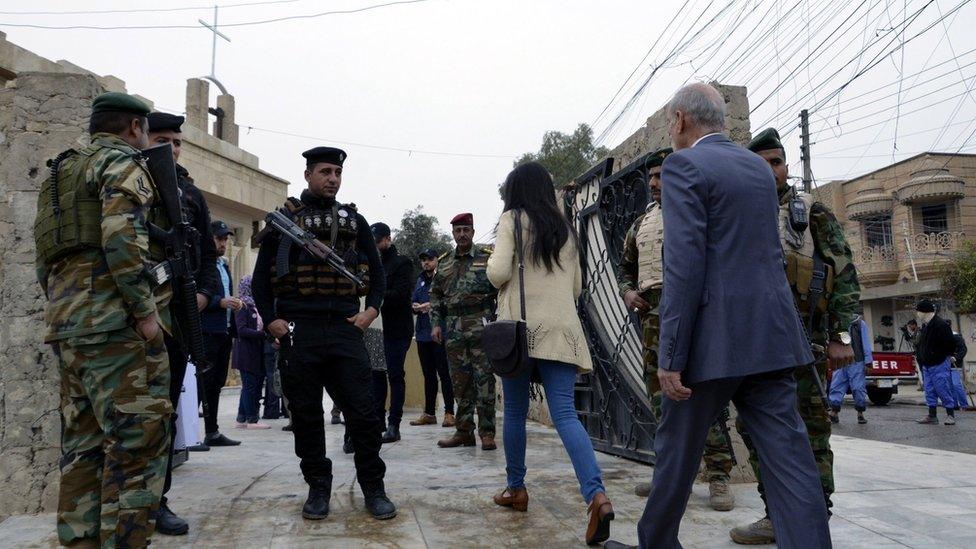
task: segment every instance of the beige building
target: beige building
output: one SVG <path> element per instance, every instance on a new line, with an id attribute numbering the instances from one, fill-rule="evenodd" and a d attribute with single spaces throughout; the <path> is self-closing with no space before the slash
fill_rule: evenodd
<path id="1" fill-rule="evenodd" d="M 843 226 L 853 252 L 861 284 L 865 318 L 871 329 L 875 350 L 908 351 L 898 328 L 914 317 L 914 305 L 920 297 L 940 298 L 939 266 L 953 254 L 964 240 L 976 234 L 976 155 L 962 154 L 924 153 L 848 181 L 833 181 L 815 190 L 817 197 L 832 209 Z M 971 349 L 976 339 L 976 316 L 955 314 L 951 303 L 945 302 L 940 314 L 954 322 L 954 329 L 962 333 Z M 971 353 L 969 358 L 976 359 L 976 353 Z"/>
<path id="2" fill-rule="evenodd" d="M 0 32 L 0 318 L 0 400 L 0 520 L 11 514 L 52 509 L 56 499 L 60 448 L 59 387 L 57 364 L 49 346 L 42 343 L 44 300 L 34 274 L 34 239 L 32 230 L 38 191 L 48 171 L 45 162 L 65 149 L 87 145 L 87 125 L 92 100 L 103 91 L 125 91 L 125 83 L 116 77 L 98 75 L 65 61 L 53 62 L 11 43 Z M 234 97 L 221 94 L 211 109 L 207 82 L 192 78 L 188 82 L 182 163 L 190 172 L 209 203 L 214 218 L 225 220 L 237 235 L 229 253 L 234 278 L 251 271 L 257 254 L 250 242 L 266 212 L 282 204 L 287 196 L 287 181 L 260 170 L 257 156 L 237 147 L 238 130 L 234 120 Z"/>

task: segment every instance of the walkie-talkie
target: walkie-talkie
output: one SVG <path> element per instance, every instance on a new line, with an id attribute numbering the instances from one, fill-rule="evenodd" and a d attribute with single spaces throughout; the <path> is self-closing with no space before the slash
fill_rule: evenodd
<path id="1" fill-rule="evenodd" d="M 798 234 L 804 234 L 809 224 L 809 213 L 803 199 L 798 196 L 795 193 L 789 204 L 789 221 L 792 229 Z"/>

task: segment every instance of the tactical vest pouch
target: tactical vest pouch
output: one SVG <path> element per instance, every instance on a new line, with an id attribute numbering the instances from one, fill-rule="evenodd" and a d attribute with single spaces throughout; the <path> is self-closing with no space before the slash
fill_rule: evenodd
<path id="1" fill-rule="evenodd" d="M 101 248 L 101 202 L 96 189 L 89 188 L 86 178 L 88 156 L 84 151 L 80 154 L 73 150 L 67 150 L 50 162 L 51 174 L 42 185 L 38 198 L 37 215 L 34 226 L 36 250 L 46 265 L 50 265 L 67 256 L 89 249 Z"/>

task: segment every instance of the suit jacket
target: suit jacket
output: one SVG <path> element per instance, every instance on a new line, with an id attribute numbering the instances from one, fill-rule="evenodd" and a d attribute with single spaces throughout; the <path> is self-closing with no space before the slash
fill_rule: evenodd
<path id="1" fill-rule="evenodd" d="M 659 309 L 661 322 L 659 368 L 682 372 L 685 383 L 744 376 L 813 363 L 809 344 L 805 339 L 785 273 L 777 221 L 779 205 L 773 173 L 765 160 L 717 133 L 702 139 L 693 147 L 675 152 L 664 161 L 662 175 L 664 234 L 664 279 L 662 300 Z"/>
<path id="2" fill-rule="evenodd" d="M 234 314 L 230 314 L 230 326 L 227 325 L 227 309 L 221 308 L 220 303 L 221 299 L 232 296 L 234 292 L 234 283 L 225 260 L 221 260 L 221 267 L 226 273 L 229 279 L 230 292 L 225 294 L 216 262 L 212 263 L 210 267 L 201 266 L 201 269 L 205 268 L 212 269 L 217 281 L 217 286 L 208 304 L 201 313 L 201 323 L 202 331 L 206 334 L 227 334 L 233 337 L 237 337 L 236 318 Z"/>

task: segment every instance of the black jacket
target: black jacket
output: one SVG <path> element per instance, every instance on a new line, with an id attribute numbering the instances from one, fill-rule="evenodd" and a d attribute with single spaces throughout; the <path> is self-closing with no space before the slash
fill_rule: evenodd
<path id="1" fill-rule="evenodd" d="M 384 338 L 408 338 L 413 336 L 414 330 L 413 311 L 412 313 L 413 267 L 411 261 L 398 253 L 396 247 L 392 245 L 386 250 L 381 253 L 384 270 L 386 274 L 386 289 L 381 312 Z"/>
<path id="2" fill-rule="evenodd" d="M 955 367 L 964 367 L 964 361 L 968 351 L 964 338 L 959 333 L 954 333 L 953 337 L 955 341 L 955 349 L 953 355 L 956 361 Z"/>
<path id="3" fill-rule="evenodd" d="M 956 342 L 951 329 L 946 321 L 935 315 L 921 330 L 916 351 L 916 357 L 920 366 L 925 367 L 938 366 L 955 353 L 956 349 Z"/>
<path id="4" fill-rule="evenodd" d="M 200 240 L 193 242 L 193 259 L 198 261 L 196 269 L 193 274 L 196 285 L 197 293 L 205 296 L 210 306 L 216 296 L 222 289 L 216 270 L 210 266 L 215 265 L 217 256 L 211 228 L 211 218 L 208 206 L 202 193 L 195 185 L 187 170 L 178 164 L 176 168 L 182 209 L 189 225 L 197 231 Z M 172 301 L 171 313 L 176 340 L 184 343 L 186 338 L 182 327 L 185 308 L 179 292 L 174 290 Z M 196 306 L 195 302 L 190 306 Z"/>

